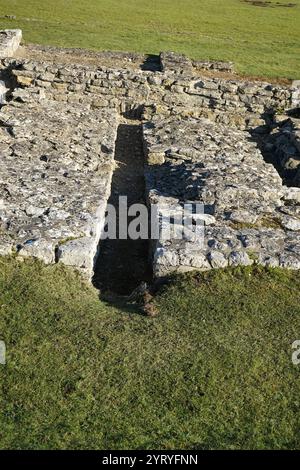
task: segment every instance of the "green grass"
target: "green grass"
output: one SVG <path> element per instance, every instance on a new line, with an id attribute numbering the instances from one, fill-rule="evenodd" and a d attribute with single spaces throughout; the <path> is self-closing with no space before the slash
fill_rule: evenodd
<path id="1" fill-rule="evenodd" d="M 138 0 L 90 0 L 86 2 L 79 0 L 49 0 L 45 3 L 38 0 L 0 0 L 0 15 L 16 15 L 16 20 L 0 19 L 0 27 L 23 28 L 25 41 L 34 43 L 80 47 L 103 50 L 124 50 L 151 53 L 157 53 L 162 50 L 172 50 L 184 53 L 196 59 L 208 59 L 231 60 L 235 62 L 239 72 L 246 74 L 299 79 L 300 59 L 300 0 L 293 0 L 297 7 L 289 8 L 276 6 L 276 1 L 272 0 L 273 8 L 268 7 L 264 8 L 251 5 L 240 0 L 149 0 L 145 2 Z M 290 3 L 290 0 L 281 0 L 281 3 Z"/>
<path id="2" fill-rule="evenodd" d="M 18 262 L 13 259 L 0 258 L 0 339 L 5 340 L 7 348 L 7 365 L 0 367 L 0 447 L 14 449 L 87 449 L 145 449 L 300 448 L 300 367 L 291 364 L 292 342 L 300 337 L 300 274 L 286 271 L 246 268 L 177 277 L 154 299 L 160 311 L 159 317 L 150 318 L 139 315 L 134 306 L 120 309 L 99 301 L 97 292 L 80 280 L 79 276 L 60 266 L 46 267 L 35 261 Z"/>

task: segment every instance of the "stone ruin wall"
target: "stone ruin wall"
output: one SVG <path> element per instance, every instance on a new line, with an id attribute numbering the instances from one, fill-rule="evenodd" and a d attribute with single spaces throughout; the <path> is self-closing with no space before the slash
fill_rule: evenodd
<path id="1" fill-rule="evenodd" d="M 95 64 L 66 63 L 63 59 L 67 50 L 33 47 L 27 57 L 19 57 L 15 38 L 8 54 L 2 52 L 1 75 L 6 102 L 0 111 L 1 151 L 0 202 L 0 254 L 17 252 L 19 256 L 36 256 L 48 263 L 61 262 L 79 269 L 89 277 L 92 273 L 114 169 L 114 149 L 118 127 L 122 116 L 140 119 L 143 124 L 146 194 L 149 203 L 163 204 L 167 212 L 187 201 L 204 203 L 205 243 L 201 247 L 189 240 L 156 240 L 151 247 L 154 275 L 161 276 L 172 272 L 258 263 L 266 265 L 300 269 L 300 127 L 299 111 L 300 101 L 300 82 L 287 86 L 269 83 L 244 81 L 232 73 L 232 64 L 207 62 L 195 63 L 184 57 L 171 53 L 161 54 L 159 69 L 145 70 L 146 66 L 119 60 L 116 66 L 101 65 L 101 56 L 95 55 Z"/>

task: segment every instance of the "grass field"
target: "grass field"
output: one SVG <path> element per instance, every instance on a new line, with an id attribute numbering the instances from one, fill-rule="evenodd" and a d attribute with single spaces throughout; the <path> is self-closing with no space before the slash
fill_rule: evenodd
<path id="1" fill-rule="evenodd" d="M 123 50 L 156 53 L 162 50 L 172 50 L 187 54 L 196 59 L 214 59 L 234 61 L 238 70 L 242 74 L 300 79 L 300 0 L 282 0 L 278 2 L 273 0 L 263 7 L 240 0 L 149 0 L 145 2 L 138 0 L 90 0 L 86 2 L 79 0 L 48 0 L 44 2 L 37 0 L 0 0 L 0 28 L 23 28 L 25 41 L 34 43 L 80 47 L 103 50 Z M 3 19 L 5 15 L 16 16 L 16 19 Z M 290 3 L 294 3 L 293 7 L 286 7 Z"/>
<path id="2" fill-rule="evenodd" d="M 22 262 L 0 258 L 0 339 L 5 340 L 7 349 L 7 365 L 0 365 L 0 448 L 23 449 L 75 448 L 80 449 L 145 449 L 300 448 L 300 366 L 292 365 L 292 342 L 300 337 L 300 274 L 277 270 L 239 269 L 184 276 L 176 279 L 157 296 L 155 301 L 160 313 L 156 318 L 142 317 L 134 305 L 120 309 L 99 301 L 97 292 L 82 282 L 78 276 L 59 266 L 46 267 L 34 261 Z"/>
<path id="3" fill-rule="evenodd" d="M 136 304 L 109 303 L 99 299 L 99 292 L 83 281 L 79 275 L 60 265 L 46 266 L 36 261 L 0 257 L 0 340 L 6 341 L 7 363 L 0 366 L 0 449 L 300 449 L 300 367 L 292 364 L 292 343 L 300 337 L 300 273 L 276 269 L 270 270 L 256 267 L 221 270 L 175 277 L 156 295 L 153 302 L 159 314 L 154 318 L 143 316 Z M 85 2 L 77 0 L 12 0 L 8 3 L 0 0 L 0 28 L 23 28 L 25 42 L 104 50 L 125 50 L 156 54 L 161 50 L 174 50 L 199 59 L 233 60 L 241 74 L 300 79 L 300 0 L 270 1 L 265 7 L 238 0 L 92 0 Z"/>

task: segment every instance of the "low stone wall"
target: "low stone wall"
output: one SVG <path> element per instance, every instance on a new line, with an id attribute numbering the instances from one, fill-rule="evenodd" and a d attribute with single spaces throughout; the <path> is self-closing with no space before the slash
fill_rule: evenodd
<path id="1" fill-rule="evenodd" d="M 1 150 L 0 193 L 0 254 L 10 254 L 14 252 L 23 257 L 33 256 L 41 259 L 47 263 L 61 262 L 77 268 L 89 278 L 92 276 L 97 247 L 103 227 L 107 202 L 110 192 L 110 186 L 114 165 L 113 161 L 118 119 L 117 114 L 110 110 L 93 112 L 89 109 L 68 104 L 58 108 L 55 101 L 42 101 L 38 92 L 30 96 L 30 104 L 24 105 L 16 101 L 4 107 L 0 114 L 0 146 Z"/>
<path id="2" fill-rule="evenodd" d="M 198 117 L 206 117 L 221 123 L 233 125 L 242 129 L 247 129 L 261 126 L 265 124 L 266 116 L 272 116 L 276 111 L 284 112 L 293 107 L 293 102 L 297 88 L 257 82 L 246 82 L 239 80 L 226 80 L 219 78 L 199 77 L 192 69 L 188 68 L 188 73 L 182 74 L 181 68 L 177 73 L 173 69 L 162 72 L 154 72 L 139 70 L 119 70 L 102 67 L 94 67 L 67 65 L 58 65 L 51 63 L 33 62 L 25 59 L 12 62 L 8 60 L 2 62 L 2 68 L 12 67 L 12 75 L 16 80 L 19 87 L 27 87 L 44 88 L 45 97 L 66 102 L 83 102 L 93 108 L 113 108 L 122 113 L 132 113 L 141 114 L 142 108 L 146 110 L 146 119 L 157 112 L 166 116 L 175 115 Z"/>
<path id="3" fill-rule="evenodd" d="M 161 234 L 159 240 L 153 243 L 154 272 L 158 277 L 174 271 L 201 270 L 257 263 L 269 266 L 278 266 L 300 269 L 300 188 L 289 189 L 282 185 L 282 180 L 273 166 L 266 163 L 255 143 L 250 141 L 246 133 L 216 124 L 204 119 L 192 119 L 170 118 L 166 120 L 157 119 L 144 125 L 144 134 L 149 164 L 146 172 L 147 190 L 150 204 L 157 204 L 159 208 L 156 222 L 160 229 Z M 162 238 L 164 226 L 170 214 L 174 217 L 185 203 L 203 205 L 203 214 L 194 214 L 192 218 L 203 221 L 203 237 L 198 235 L 194 241 L 191 227 L 182 238 L 181 224 L 174 227 L 180 237 Z"/>

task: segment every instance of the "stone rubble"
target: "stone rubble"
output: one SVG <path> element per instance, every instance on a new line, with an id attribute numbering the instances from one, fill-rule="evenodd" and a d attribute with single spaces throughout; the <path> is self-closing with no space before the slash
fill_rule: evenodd
<path id="1" fill-rule="evenodd" d="M 300 269 L 300 204 L 299 123 L 297 116 L 299 85 L 296 81 L 291 86 L 259 82 L 243 81 L 237 77 L 225 78 L 221 71 L 232 71 L 232 64 L 193 61 L 172 53 L 160 54 L 161 71 L 145 68 L 138 55 L 120 55 L 115 57 L 117 66 L 113 67 L 114 55 L 89 54 L 84 60 L 84 52 L 36 46 L 25 50 L 25 56 L 4 58 L 0 62 L 0 77 L 8 90 L 6 103 L 0 111 L 0 255 L 15 253 L 22 257 L 35 256 L 47 263 L 62 262 L 78 269 L 91 278 L 114 169 L 115 142 L 121 116 L 140 118 L 143 122 L 146 192 L 149 204 L 158 204 L 163 212 L 158 224 L 163 227 L 165 216 L 185 203 L 201 203 L 205 206 L 204 214 L 194 214 L 205 223 L 204 242 L 195 241 L 187 234 L 186 238 L 158 239 L 151 244 L 154 274 L 160 276 L 176 271 L 199 270 L 257 263 L 294 269 Z M 274 166 L 279 162 L 282 167 L 294 170 L 292 187 L 285 186 Z M 216 77 L 206 76 L 207 69 L 216 71 Z M 265 151 L 273 163 L 265 163 Z"/>

